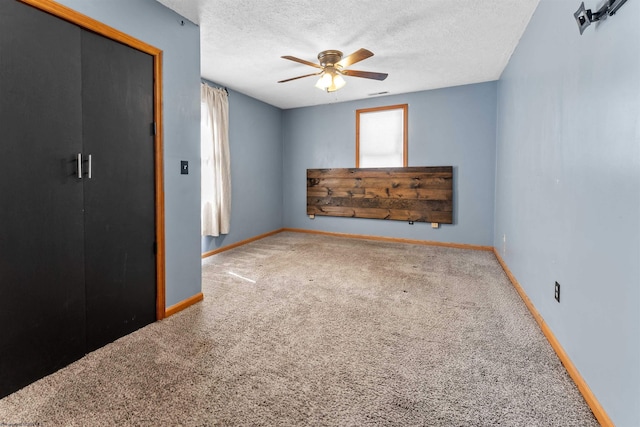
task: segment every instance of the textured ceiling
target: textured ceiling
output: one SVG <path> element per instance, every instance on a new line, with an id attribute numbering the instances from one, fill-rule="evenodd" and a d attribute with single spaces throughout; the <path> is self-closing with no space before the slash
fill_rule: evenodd
<path id="1" fill-rule="evenodd" d="M 202 77 L 283 109 L 367 98 L 381 92 L 395 94 L 497 80 L 500 76 L 540 0 L 320 0 L 157 0 L 201 27 L 201 71 Z M 315 68 L 279 58 L 284 55 L 291 55 L 316 63 L 318 52 L 335 48 L 347 55 L 363 47 L 376 55 L 354 65 L 349 69 L 389 73 L 385 82 L 345 76 L 346 87 L 332 93 L 326 93 L 314 87 L 316 76 L 278 84 L 279 80 L 315 72 Z"/>

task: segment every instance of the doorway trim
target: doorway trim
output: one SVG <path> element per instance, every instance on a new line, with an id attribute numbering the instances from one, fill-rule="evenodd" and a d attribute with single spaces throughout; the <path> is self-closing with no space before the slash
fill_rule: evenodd
<path id="1" fill-rule="evenodd" d="M 154 121 L 155 125 L 154 146 L 155 217 L 156 297 L 156 320 L 160 320 L 166 317 L 165 268 L 165 228 L 163 154 L 163 131 L 162 108 L 163 104 L 162 87 L 162 50 L 148 44 L 74 10 L 51 0 L 19 0 L 19 1 L 93 32 L 136 49 L 153 57 L 154 101 Z"/>

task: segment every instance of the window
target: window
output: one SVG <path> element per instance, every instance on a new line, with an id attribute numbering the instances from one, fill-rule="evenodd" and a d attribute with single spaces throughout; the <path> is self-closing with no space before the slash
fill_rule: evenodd
<path id="1" fill-rule="evenodd" d="M 408 163 L 407 152 L 408 104 L 395 105 L 356 110 L 356 168 L 391 167 L 407 167 Z"/>

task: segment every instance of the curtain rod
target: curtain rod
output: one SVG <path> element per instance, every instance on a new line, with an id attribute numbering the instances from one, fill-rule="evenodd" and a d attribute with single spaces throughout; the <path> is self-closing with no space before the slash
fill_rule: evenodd
<path id="1" fill-rule="evenodd" d="M 225 91 L 225 92 L 228 96 L 229 94 L 228 88 L 224 86 L 220 87 L 216 86 L 213 86 L 209 84 L 205 81 L 201 81 L 201 83 L 206 85 L 210 87 L 214 87 Z"/>

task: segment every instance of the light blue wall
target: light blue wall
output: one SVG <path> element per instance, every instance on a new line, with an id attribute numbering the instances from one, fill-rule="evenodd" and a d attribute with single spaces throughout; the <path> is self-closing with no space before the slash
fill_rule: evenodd
<path id="1" fill-rule="evenodd" d="M 166 250 L 166 305 L 170 306 L 201 292 L 200 231 L 200 88 L 200 32 L 198 27 L 153 0 L 112 0 L 108 1 L 58 0 L 62 4 L 158 48 L 163 50 L 164 142 L 164 159 Z M 180 175 L 180 160 L 190 161 L 190 175 Z"/>
<path id="2" fill-rule="evenodd" d="M 498 92 L 497 182 L 494 244 L 608 414 L 617 426 L 640 426 L 640 24 L 640 1 L 630 1 L 604 23 L 589 27 L 581 37 L 572 15 L 579 5 L 578 1 L 542 0 L 499 83 Z M 554 301 L 554 281 L 561 283 L 561 304 Z"/>
<path id="3" fill-rule="evenodd" d="M 496 82 L 486 83 L 319 106 L 287 110 L 283 112 L 284 168 L 283 178 L 284 196 L 284 221 L 285 227 L 367 235 L 481 245 L 493 245 L 494 182 L 495 166 Z M 407 103 L 409 105 L 408 158 L 409 166 L 454 166 L 454 224 L 432 229 L 430 224 L 419 223 L 410 226 L 407 222 L 318 216 L 312 221 L 306 216 L 306 168 L 355 168 L 355 109 Z"/>
<path id="4" fill-rule="evenodd" d="M 229 136 L 231 163 L 232 207 L 230 233 L 214 238 L 210 236 L 202 238 L 202 251 L 206 252 L 282 228 L 282 132 L 281 128 L 282 110 L 229 89 Z M 214 83 L 208 82 L 211 86 L 220 87 Z"/>

